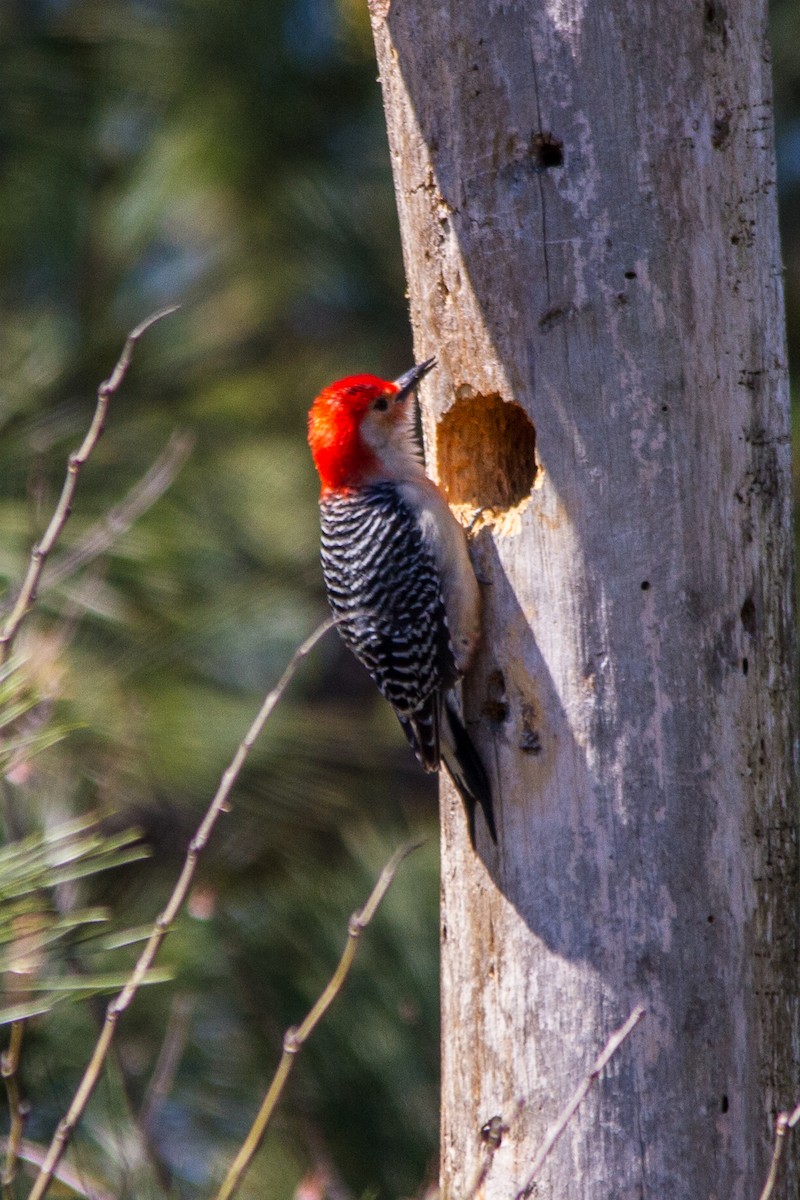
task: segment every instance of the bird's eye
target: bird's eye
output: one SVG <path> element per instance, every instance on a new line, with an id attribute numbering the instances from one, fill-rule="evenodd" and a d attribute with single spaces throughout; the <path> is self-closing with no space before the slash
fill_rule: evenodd
<path id="1" fill-rule="evenodd" d="M 378 411 L 387 411 L 389 406 L 388 397 L 380 397 L 375 401 L 374 405 L 374 409 Z"/>

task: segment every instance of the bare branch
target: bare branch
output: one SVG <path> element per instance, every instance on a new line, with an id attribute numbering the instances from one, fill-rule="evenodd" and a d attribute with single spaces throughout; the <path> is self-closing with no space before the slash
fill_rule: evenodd
<path id="1" fill-rule="evenodd" d="M 635 1008 L 621 1028 L 613 1034 L 596 1060 L 587 1076 L 583 1079 L 548 1132 L 534 1159 L 531 1171 L 525 1184 L 516 1194 L 515 1200 L 527 1200 L 532 1191 L 535 1180 L 542 1166 L 574 1116 L 594 1082 L 619 1048 L 645 1014 L 645 1008 L 640 1005 Z"/>
<path id="2" fill-rule="evenodd" d="M 169 488 L 185 463 L 194 445 L 194 436 L 184 431 L 176 430 L 172 434 L 165 448 L 145 474 L 131 489 L 121 502 L 111 508 L 105 517 L 88 531 L 71 551 L 47 567 L 41 582 L 40 591 L 56 586 L 107 551 Z"/>
<path id="3" fill-rule="evenodd" d="M 109 1192 L 97 1181 L 87 1176 L 83 1170 L 79 1173 L 67 1164 L 62 1164 L 55 1173 L 55 1178 L 66 1185 L 77 1195 L 90 1200 L 117 1200 L 116 1196 Z M 19 1146 L 18 1157 L 36 1168 L 40 1167 L 45 1158 L 45 1149 L 37 1143 L 23 1139 Z M 0 1138 L 0 1151 L 8 1149 L 8 1138 Z"/>
<path id="4" fill-rule="evenodd" d="M 104 1023 L 91 1057 L 68 1110 L 58 1126 L 28 1200 L 43 1200 L 71 1136 L 96 1086 L 114 1036 L 119 1017 L 129 1006 L 151 967 L 165 938 L 183 905 L 194 875 L 199 857 L 207 842 L 219 816 L 230 809 L 228 797 L 253 746 L 301 663 L 336 622 L 330 618 L 319 626 L 295 652 L 277 684 L 267 695 L 258 713 L 221 778 L 218 788 L 201 822 L 188 847 L 183 867 L 166 906 L 155 922 L 151 934 L 122 991 L 109 1003 Z"/>
<path id="5" fill-rule="evenodd" d="M 81 469 L 95 448 L 105 424 L 109 402 L 125 378 L 136 343 L 153 324 L 177 310 L 177 306 L 170 306 L 151 315 L 137 326 L 128 336 L 119 358 L 110 376 L 98 387 L 96 407 L 88 430 L 80 447 L 69 456 L 66 475 L 59 500 L 43 537 L 32 549 L 26 574 L 17 598 L 0 632 L 0 664 L 7 661 L 21 625 L 35 603 L 38 585 L 46 562 L 69 517 Z"/>
<path id="6" fill-rule="evenodd" d="M 146 1090 L 139 1114 L 139 1122 L 148 1141 L 157 1117 L 173 1083 L 188 1036 L 194 1004 L 193 998 L 185 994 L 178 994 L 173 1001 L 165 1034 L 152 1077 Z"/>
<path id="7" fill-rule="evenodd" d="M 25 1024 L 22 1019 L 12 1023 L 8 1048 L 4 1051 L 0 1060 L 0 1068 L 6 1091 L 10 1118 L 9 1135 L 6 1141 L 6 1152 L 1 1181 L 4 1199 L 12 1196 L 12 1187 L 16 1172 L 16 1164 L 20 1151 L 27 1108 L 22 1099 L 19 1084 L 18 1074 Z"/>
<path id="8" fill-rule="evenodd" d="M 787 1135 L 800 1121 L 800 1103 L 791 1113 L 783 1111 L 777 1114 L 775 1125 L 775 1138 L 772 1157 L 767 1178 L 758 1200 L 770 1200 L 777 1180 L 781 1163 L 786 1147 Z"/>
<path id="9" fill-rule="evenodd" d="M 777 1116 L 775 1124 L 775 1138 L 772 1157 L 767 1178 L 758 1200 L 768 1200 L 772 1196 L 786 1144 L 786 1137 L 789 1115 L 785 1112 L 780 1112 Z"/>
<path id="10" fill-rule="evenodd" d="M 295 1058 L 342 988 L 354 960 L 359 938 L 374 916 L 402 861 L 422 843 L 418 842 L 401 847 L 384 867 L 372 892 L 363 908 L 352 914 L 348 927 L 348 938 L 340 960 L 330 980 L 302 1023 L 287 1030 L 284 1036 L 282 1056 L 256 1118 L 221 1187 L 214 1200 L 229 1200 L 240 1184 L 262 1141 L 293 1066 Z"/>

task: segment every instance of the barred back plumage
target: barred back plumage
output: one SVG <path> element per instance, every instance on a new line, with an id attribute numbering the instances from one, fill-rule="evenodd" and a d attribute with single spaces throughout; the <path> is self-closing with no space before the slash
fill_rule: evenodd
<path id="1" fill-rule="evenodd" d="M 439 769 L 439 711 L 441 694 L 458 679 L 435 560 L 425 545 L 418 520 L 393 483 L 378 483 L 349 492 L 329 493 L 321 499 L 321 560 L 329 602 L 345 642 L 366 668 L 384 696 L 392 704 L 422 764 L 429 770 Z"/>
<path id="2" fill-rule="evenodd" d="M 429 358 L 390 382 L 371 375 L 348 376 L 322 389 L 309 412 L 309 444 L 321 484 L 322 567 L 329 602 L 345 643 L 366 668 L 384 697 L 390 702 L 422 766 L 430 772 L 444 766 L 464 800 L 471 843 L 475 847 L 475 812 L 480 805 L 492 840 L 497 841 L 491 790 L 485 767 L 460 716 L 455 686 L 471 665 L 481 635 L 480 594 L 464 531 L 435 482 L 426 476 L 414 430 L 412 396 L 418 383 L 436 363 Z"/>

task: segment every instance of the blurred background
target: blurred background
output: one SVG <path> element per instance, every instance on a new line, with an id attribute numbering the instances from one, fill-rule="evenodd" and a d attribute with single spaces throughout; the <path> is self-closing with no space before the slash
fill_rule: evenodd
<path id="1" fill-rule="evenodd" d="M 173 884 L 185 845 L 266 688 L 325 612 L 317 556 L 317 488 L 304 439 L 307 408 L 322 383 L 359 369 L 393 377 L 412 362 L 400 249 L 376 69 L 364 0 L 5 0 L 0 9 L 0 591 L 15 587 L 60 491 L 66 455 L 83 437 L 99 381 L 110 372 L 129 328 L 165 303 L 182 309 L 147 333 L 113 407 L 108 429 L 80 482 L 77 504 L 37 612 L 20 644 L 36 703 L 26 718 L 66 734 L 38 758 L 8 763 L 1 800 L 7 829 L 18 838 L 82 813 L 99 812 L 108 831 L 137 827 L 152 857 L 93 878 L 80 899 L 106 905 L 126 927 L 152 920 Z M 94 1179 L 116 1196 L 206 1196 L 240 1143 L 279 1057 L 282 1030 L 305 1015 L 339 957 L 350 912 L 364 901 L 384 861 L 398 844 L 422 833 L 428 843 L 407 862 L 367 937 L 344 995 L 298 1061 L 287 1098 L 241 1195 L 309 1199 L 418 1195 L 436 1178 L 438 1083 L 438 852 L 434 785 L 417 768 L 392 715 L 332 635 L 304 666 L 257 747 L 200 870 L 188 909 L 164 949 L 175 982 L 146 988 L 121 1026 L 115 1054 L 76 1139 L 70 1161 L 87 1188 Z M 780 190 L 791 354 L 800 352 L 800 7 L 795 0 L 775 0 L 772 10 Z M 25 1137 L 44 1143 L 68 1103 L 102 1018 L 103 1001 L 58 1007 L 27 1031 L 20 1081 L 32 1106 Z M 102 556 L 91 557 L 96 529 L 120 503 L 123 526 L 138 485 L 166 449 L 172 485 Z M 90 973 L 114 951 L 84 928 L 57 944 L 46 970 L 68 976 Z M 51 901 L 65 910 L 76 901 L 74 883 Z"/>

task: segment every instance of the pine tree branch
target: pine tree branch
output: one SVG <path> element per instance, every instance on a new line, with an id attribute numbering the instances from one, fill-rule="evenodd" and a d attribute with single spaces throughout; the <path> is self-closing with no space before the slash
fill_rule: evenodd
<path id="1" fill-rule="evenodd" d="M 231 1200 L 259 1148 L 290 1074 L 296 1057 L 341 990 L 354 961 L 360 936 L 373 918 L 403 860 L 423 843 L 417 842 L 400 847 L 384 867 L 364 907 L 351 915 L 346 943 L 339 962 L 330 980 L 301 1024 L 286 1031 L 283 1041 L 283 1050 L 279 1063 L 256 1118 L 223 1183 L 214 1200 Z"/>
<path id="2" fill-rule="evenodd" d="M 155 959 L 166 936 L 182 908 L 192 882 L 200 855 L 207 843 L 219 816 L 230 809 L 229 795 L 252 748 L 301 663 L 336 622 L 329 618 L 319 626 L 295 652 L 277 684 L 267 695 L 258 713 L 221 778 L 218 788 L 188 847 L 183 867 L 166 906 L 154 923 L 151 934 L 124 987 L 108 1006 L 104 1023 L 91 1057 L 66 1114 L 60 1121 L 28 1200 L 42 1200 L 49 1188 L 63 1154 L 97 1084 L 121 1015 L 131 1003 Z"/>
<path id="3" fill-rule="evenodd" d="M 16 600 L 0 632 L 0 664 L 5 663 L 10 655 L 20 627 L 35 603 L 38 587 L 45 564 L 59 538 L 70 515 L 80 473 L 82 468 L 95 448 L 104 428 L 110 399 L 116 393 L 126 376 L 136 343 L 152 325 L 176 311 L 177 306 L 170 306 L 151 315 L 130 332 L 112 374 L 98 387 L 96 407 L 88 430 L 80 447 L 69 456 L 66 475 L 59 499 L 43 537 L 33 547 L 25 577 Z"/>

